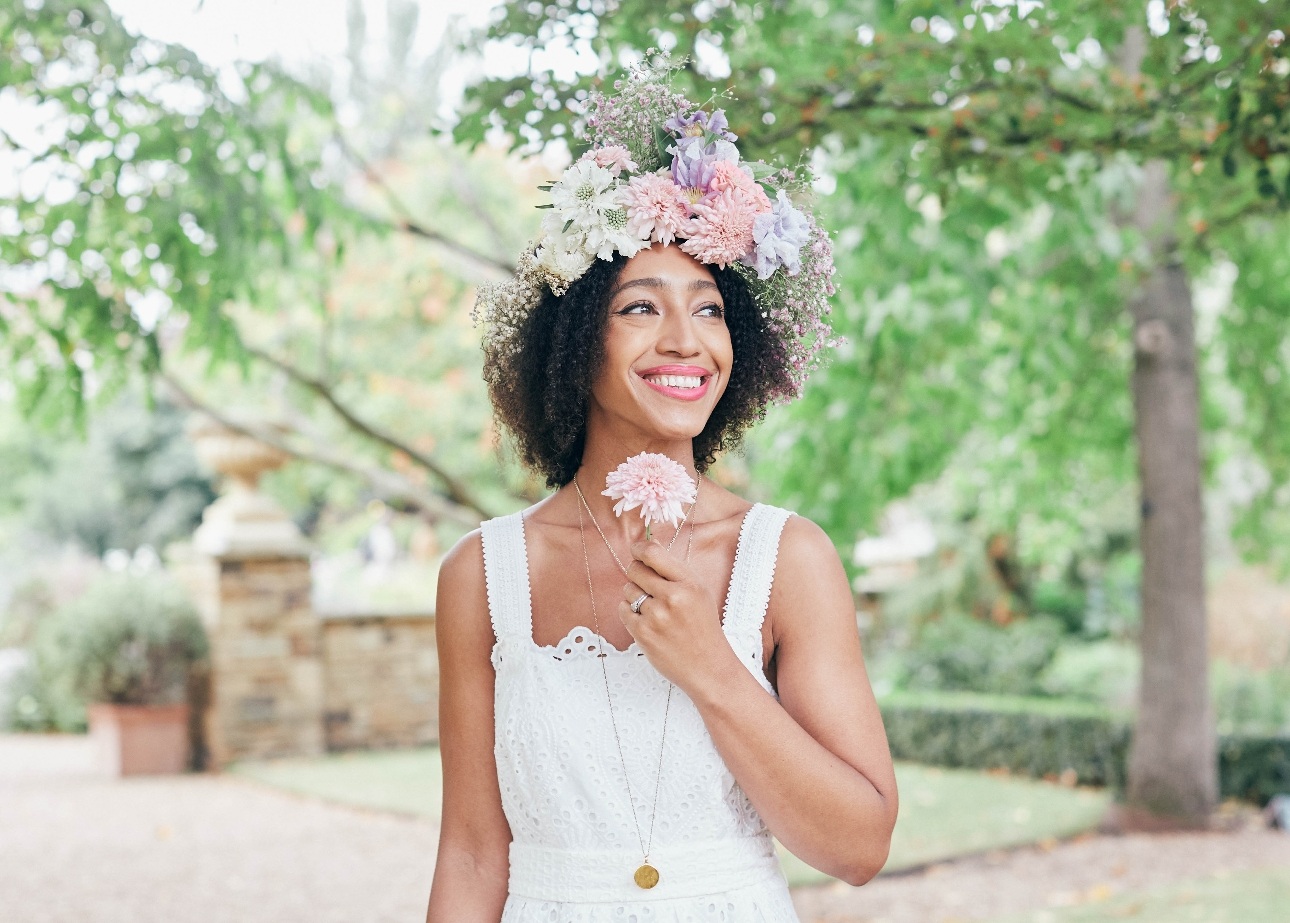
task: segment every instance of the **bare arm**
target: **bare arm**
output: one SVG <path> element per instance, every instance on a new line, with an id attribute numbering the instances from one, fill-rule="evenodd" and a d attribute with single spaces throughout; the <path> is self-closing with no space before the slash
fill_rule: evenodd
<path id="1" fill-rule="evenodd" d="M 494 753 L 494 672 L 490 662 L 493 639 L 488 610 L 480 534 L 474 531 L 459 542 L 445 558 L 439 575 L 436 628 L 440 669 L 440 746 L 443 769 L 443 806 L 439 846 L 426 923 L 494 923 L 500 919 L 507 892 L 508 852 L 511 834 L 502 809 Z"/>
<path id="2" fill-rule="evenodd" d="M 875 876 L 886 860 L 897 812 L 896 782 L 883 725 L 864 667 L 850 589 L 836 552 L 824 532 L 808 520 L 793 516 L 784 527 L 769 612 L 776 643 L 778 703 L 759 684 L 721 635 L 712 593 L 696 583 L 686 565 L 656 544 L 633 546 L 633 551 L 653 572 L 642 577 L 640 566 L 631 570 L 635 583 L 655 597 L 647 618 L 632 615 L 624 602 L 619 613 L 654 665 L 693 699 L 724 761 L 771 830 L 789 850 L 822 871 L 858 886 Z"/>

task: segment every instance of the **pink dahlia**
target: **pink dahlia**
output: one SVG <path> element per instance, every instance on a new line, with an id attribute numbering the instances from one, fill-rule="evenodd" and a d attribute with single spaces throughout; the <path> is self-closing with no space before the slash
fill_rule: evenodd
<path id="1" fill-rule="evenodd" d="M 753 205 L 758 213 L 770 212 L 773 206 L 765 192 L 749 172 L 738 164 L 730 161 L 720 161 L 714 165 L 710 189 L 715 192 L 723 192 L 727 190 L 737 190 L 745 195 Z"/>
<path id="2" fill-rule="evenodd" d="M 632 236 L 666 244 L 685 234 L 689 226 L 690 204 L 683 190 L 674 183 L 669 172 L 664 170 L 635 177 L 620 191 L 619 198 L 627 213 L 627 230 Z"/>
<path id="3" fill-rule="evenodd" d="M 753 227 L 758 212 L 752 201 L 739 190 L 729 189 L 693 206 L 696 216 L 690 224 L 688 239 L 681 244 L 681 249 L 704 263 L 717 265 L 722 268 L 738 260 L 754 247 Z"/>
<path id="4" fill-rule="evenodd" d="M 648 537 L 651 522 L 661 521 L 676 525 L 683 518 L 683 504 L 695 502 L 696 486 L 683 466 L 664 454 L 644 452 L 628 459 L 607 476 L 607 488 L 602 494 L 618 501 L 613 508 L 616 516 L 639 507 L 645 523 Z"/>
<path id="5" fill-rule="evenodd" d="M 632 172 L 638 169 L 637 164 L 633 161 L 627 148 L 621 145 L 606 145 L 587 152 L 582 159 L 591 159 L 600 167 L 609 169 L 614 176 L 618 175 L 621 171 Z"/>

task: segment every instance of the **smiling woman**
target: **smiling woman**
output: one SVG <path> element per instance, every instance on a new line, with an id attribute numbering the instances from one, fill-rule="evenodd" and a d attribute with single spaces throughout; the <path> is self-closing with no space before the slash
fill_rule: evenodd
<path id="1" fill-rule="evenodd" d="M 721 328 L 727 356 L 724 369 L 703 368 L 709 376 L 699 394 L 679 391 L 671 396 L 704 399 L 704 421 L 692 447 L 698 471 L 703 472 L 719 453 L 737 444 L 745 429 L 759 418 L 775 395 L 792 386 L 783 347 L 768 332 L 744 281 L 734 270 L 704 266 L 674 246 L 654 245 L 629 261 L 620 255 L 609 261 L 598 261 L 559 298 L 548 291 L 512 339 L 487 345 L 485 375 L 498 419 L 512 437 L 523 463 L 544 476 L 552 488 L 569 484 L 581 461 L 595 382 L 603 373 L 608 349 L 634 331 L 642 334 L 662 325 L 675 330 L 681 315 L 692 311 L 698 315 L 686 323 L 686 330 Z M 651 268 L 661 266 L 683 272 L 676 282 L 700 287 L 672 294 L 669 281 Z M 687 365 L 674 357 L 651 368 L 639 366 L 632 371 L 675 376 L 670 366 Z M 683 296 L 684 305 L 662 294 Z"/>
<path id="2" fill-rule="evenodd" d="M 819 527 L 785 510 L 748 502 L 702 476 L 719 451 L 732 446 L 772 401 L 794 396 L 828 337 L 822 319 L 831 289 L 828 238 L 777 189 L 775 204 L 738 154 L 720 111 L 706 113 L 639 75 L 592 105 L 597 144 L 552 187 L 553 215 L 509 284 L 480 292 L 479 311 L 486 324 L 485 374 L 496 413 L 524 459 L 556 492 L 527 510 L 488 522 L 458 543 L 442 564 L 437 610 L 444 794 L 440 848 L 427 917 L 433 923 L 463 920 L 787 923 L 797 920 L 775 853 L 771 833 L 806 862 L 854 884 L 869 880 L 885 862 L 896 813 L 895 780 L 881 719 L 865 671 L 849 587 L 837 554 Z M 627 507 L 622 481 L 684 515 L 652 540 L 639 519 L 614 515 Z M 656 124 L 670 141 L 654 150 Z"/>

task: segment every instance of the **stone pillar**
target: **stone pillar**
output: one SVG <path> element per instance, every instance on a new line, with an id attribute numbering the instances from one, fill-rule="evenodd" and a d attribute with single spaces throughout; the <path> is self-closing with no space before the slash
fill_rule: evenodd
<path id="1" fill-rule="evenodd" d="M 314 755 L 324 752 L 323 695 L 320 625 L 312 609 L 309 550 L 298 530 L 277 504 L 257 490 L 260 475 L 285 463 L 283 452 L 201 417 L 188 427 L 200 459 L 227 480 L 224 494 L 205 511 L 186 561 L 175 561 L 175 570 L 191 589 L 210 638 L 211 666 L 200 740 L 207 768 L 217 769 L 237 759 Z"/>

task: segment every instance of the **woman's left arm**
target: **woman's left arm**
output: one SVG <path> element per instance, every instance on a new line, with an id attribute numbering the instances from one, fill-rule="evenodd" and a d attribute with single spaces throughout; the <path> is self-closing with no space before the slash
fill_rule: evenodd
<path id="1" fill-rule="evenodd" d="M 856 886 L 874 877 L 886 861 L 897 813 L 897 788 L 885 730 L 864 666 L 851 591 L 836 550 L 820 527 L 795 515 L 784 526 L 768 613 L 774 638 L 778 702 L 763 689 L 728 644 L 708 646 L 703 668 L 658 663 L 669 656 L 650 659 L 693 699 L 724 761 L 774 835 L 792 852 L 818 869 Z M 653 548 L 639 556 L 663 564 Z M 667 627 L 679 630 L 683 616 Z M 668 654 L 685 654 L 673 647 Z"/>

